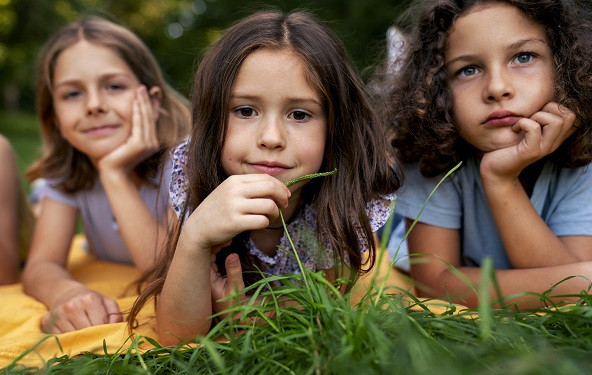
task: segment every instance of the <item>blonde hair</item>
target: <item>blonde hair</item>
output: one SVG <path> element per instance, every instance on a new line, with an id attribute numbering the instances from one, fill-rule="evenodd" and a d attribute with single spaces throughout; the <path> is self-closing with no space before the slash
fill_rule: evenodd
<path id="1" fill-rule="evenodd" d="M 161 150 L 145 160 L 136 167 L 136 173 L 144 179 L 155 175 L 164 159 L 166 150 L 174 146 L 188 134 L 191 118 L 187 100 L 170 86 L 164 79 L 159 65 L 149 49 L 133 32 L 122 26 L 98 17 L 89 17 L 68 25 L 61 29 L 47 42 L 40 55 L 37 73 L 37 110 L 41 124 L 42 146 L 42 157 L 27 169 L 26 176 L 30 181 L 40 177 L 57 178 L 61 183 L 57 186 L 68 193 L 91 187 L 94 182 L 96 171 L 87 156 L 73 148 L 61 135 L 56 122 L 55 110 L 53 104 L 53 76 L 56 62 L 60 54 L 66 49 L 82 40 L 110 48 L 126 62 L 141 84 L 149 88 L 155 86 L 160 87 L 162 91 L 161 110 L 156 127 L 161 146 Z"/>

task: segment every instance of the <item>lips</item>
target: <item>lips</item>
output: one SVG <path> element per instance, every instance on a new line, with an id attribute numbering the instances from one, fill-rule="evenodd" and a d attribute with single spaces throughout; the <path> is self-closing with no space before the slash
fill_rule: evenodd
<path id="1" fill-rule="evenodd" d="M 253 168 L 262 173 L 268 174 L 274 176 L 272 175 L 277 175 L 289 169 L 289 167 L 283 164 L 276 162 L 266 161 L 257 162 L 249 163 Z"/>
<path id="2" fill-rule="evenodd" d="M 87 129 L 83 130 L 82 133 L 92 135 L 101 135 L 108 134 L 120 127 L 117 125 L 99 125 L 101 126 L 97 126 Z"/>
<path id="3" fill-rule="evenodd" d="M 488 117 L 484 123 L 484 125 L 493 127 L 504 126 L 511 126 L 515 124 L 515 123 L 522 117 L 510 111 L 504 110 L 499 110 L 491 113 Z"/>

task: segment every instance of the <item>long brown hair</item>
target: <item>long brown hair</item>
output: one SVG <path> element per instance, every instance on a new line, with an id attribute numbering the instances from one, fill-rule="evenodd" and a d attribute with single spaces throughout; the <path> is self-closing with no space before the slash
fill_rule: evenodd
<path id="1" fill-rule="evenodd" d="M 42 146 L 42 157 L 26 170 L 26 177 L 31 181 L 40 177 L 57 178 L 60 182 L 59 188 L 69 193 L 91 187 L 94 182 L 96 171 L 87 156 L 73 148 L 61 135 L 56 120 L 53 102 L 53 76 L 56 62 L 59 56 L 64 50 L 82 40 L 110 48 L 125 61 L 141 83 L 147 87 L 159 86 L 162 92 L 161 111 L 157 124 L 157 132 L 161 145 L 161 150 L 145 160 L 136 167 L 136 173 L 143 179 L 155 176 L 166 155 L 165 150 L 176 145 L 188 132 L 190 124 L 190 114 L 188 101 L 168 84 L 164 79 L 159 65 L 147 46 L 130 30 L 122 26 L 98 17 L 88 17 L 64 27 L 51 37 L 44 47 L 39 57 L 37 75 L 37 111 L 41 124 Z"/>
<path id="2" fill-rule="evenodd" d="M 418 2 L 408 10 L 399 25 L 406 32 L 402 55 L 395 65 L 401 68 L 396 72 L 388 71 L 388 79 L 384 87 L 392 88 L 386 98 L 388 104 L 384 116 L 390 123 L 393 134 L 393 144 L 401 161 L 405 163 L 419 162 L 422 175 L 431 177 L 445 172 L 474 153 L 474 148 L 461 138 L 452 120 L 452 93 L 448 87 L 447 76 L 444 66 L 445 58 L 444 51 L 449 31 L 456 19 L 466 13 L 477 5 L 489 3 L 504 3 L 516 7 L 527 17 L 545 28 L 555 65 L 555 96 L 557 101 L 574 111 L 583 124 L 549 157 L 563 167 L 577 167 L 592 163 L 592 27 L 589 19 L 591 10 L 583 8 L 583 2 L 564 0 L 429 0 Z"/>
<path id="3" fill-rule="evenodd" d="M 189 182 L 188 198 L 185 209 L 189 213 L 229 176 L 220 163 L 226 128 L 231 88 L 241 64 L 250 53 L 262 48 L 289 49 L 299 56 L 307 67 L 307 80 L 318 92 L 327 115 L 328 128 L 324 159 L 321 169 L 326 171 L 337 168 L 337 174 L 328 178 L 312 180 L 303 189 L 304 198 L 318 213 L 316 233 L 319 240 L 331 246 L 341 261 L 346 259 L 354 275 L 368 270 L 373 266 L 375 259 L 374 241 L 366 211 L 366 204 L 371 200 L 395 191 L 401 185 L 401 178 L 391 167 L 392 155 L 385 137 L 385 128 L 377 116 L 370 98 L 341 42 L 334 32 L 310 14 L 303 12 L 282 13 L 273 11 L 258 12 L 230 27 L 205 55 L 197 71 L 192 95 L 193 127 L 186 170 Z M 136 302 L 129 318 L 130 323 L 147 300 L 160 293 L 180 234 L 180 225 L 171 240 L 165 260 L 157 265 L 147 278 L 148 284 Z M 244 269 L 251 269 L 253 260 L 248 258 L 245 241 L 249 233 L 243 233 L 234 239 L 228 250 L 239 254 Z M 362 259 L 362 250 L 367 246 L 370 256 L 365 268 Z M 362 233 L 363 241 L 357 237 L 360 229 Z"/>

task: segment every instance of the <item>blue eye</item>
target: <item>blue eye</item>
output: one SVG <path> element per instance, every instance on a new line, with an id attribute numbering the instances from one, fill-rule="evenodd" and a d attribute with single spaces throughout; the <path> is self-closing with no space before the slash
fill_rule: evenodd
<path id="1" fill-rule="evenodd" d="M 298 122 L 305 122 L 312 117 L 310 114 L 304 111 L 300 110 L 296 110 L 292 112 L 287 116 L 291 119 Z"/>
<path id="2" fill-rule="evenodd" d="M 107 90 L 110 91 L 116 91 L 123 90 L 126 88 L 125 86 L 121 84 L 114 83 L 112 84 L 107 85 Z"/>
<path id="3" fill-rule="evenodd" d="M 517 55 L 516 55 L 514 59 L 514 61 L 518 63 L 519 64 L 524 64 L 530 62 L 535 56 L 531 53 L 521 53 Z"/>
<path id="4" fill-rule="evenodd" d="M 473 66 L 468 66 L 459 70 L 458 75 L 467 77 L 472 76 L 478 73 L 479 73 L 479 69 L 477 67 Z"/>
<path id="5" fill-rule="evenodd" d="M 253 117 L 257 115 L 257 111 L 254 109 L 250 107 L 241 107 L 234 110 L 235 115 L 236 115 L 241 118 L 249 118 Z"/>
<path id="6" fill-rule="evenodd" d="M 75 99 L 81 96 L 81 92 L 79 91 L 68 91 L 63 95 L 63 99 L 67 99 L 65 100 L 71 99 Z"/>

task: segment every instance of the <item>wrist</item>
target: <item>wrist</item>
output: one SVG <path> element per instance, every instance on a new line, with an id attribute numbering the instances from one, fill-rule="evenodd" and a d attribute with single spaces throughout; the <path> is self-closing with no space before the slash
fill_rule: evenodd
<path id="1" fill-rule="evenodd" d="M 60 291 L 53 296 L 49 302 L 49 309 L 53 308 L 68 301 L 77 295 L 82 294 L 90 290 L 82 284 L 76 281 L 72 280 L 65 280 L 62 282 L 58 283 L 55 289 Z"/>
<path id="2" fill-rule="evenodd" d="M 181 231 L 178 241 L 177 246 L 177 250 L 183 251 L 183 249 L 188 252 L 192 254 L 192 256 L 199 255 L 207 256 L 208 262 L 210 257 L 211 251 L 212 246 L 209 245 L 203 240 L 198 231 L 190 231 L 189 227 L 195 228 L 186 224 Z"/>
<path id="3" fill-rule="evenodd" d="M 104 187 L 111 184 L 115 184 L 120 185 L 132 181 L 131 173 L 121 169 L 103 168 L 98 168 L 98 175 L 101 182 Z"/>

